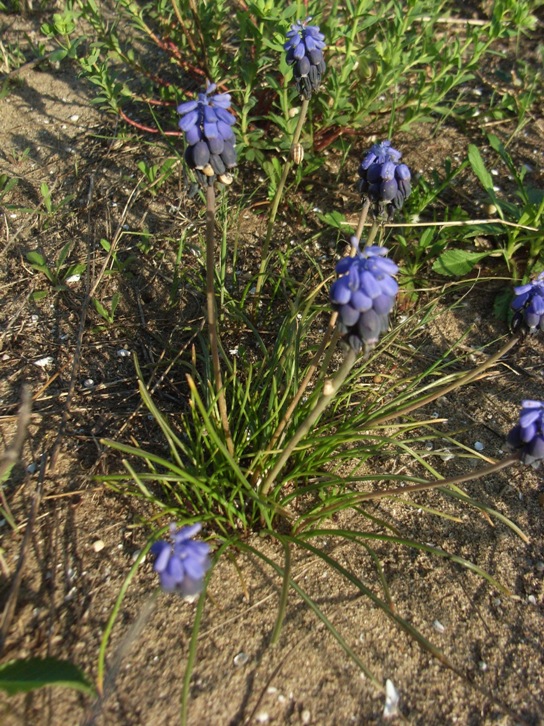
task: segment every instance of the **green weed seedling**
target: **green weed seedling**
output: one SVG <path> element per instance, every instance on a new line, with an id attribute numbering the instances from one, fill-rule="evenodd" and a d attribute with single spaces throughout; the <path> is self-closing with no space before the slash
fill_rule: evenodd
<path id="1" fill-rule="evenodd" d="M 112 297 L 109 308 L 96 298 L 93 298 L 93 304 L 97 313 L 105 320 L 108 325 L 113 325 L 115 318 L 115 313 L 121 298 L 120 294 L 117 292 Z M 100 331 L 104 329 L 104 326 L 99 326 L 95 331 Z"/>
<path id="2" fill-rule="evenodd" d="M 16 187 L 18 183 L 18 179 L 14 177 L 10 177 L 8 174 L 2 173 L 0 176 L 0 202 Z"/>
<path id="3" fill-rule="evenodd" d="M 166 159 L 162 164 L 149 164 L 143 160 L 137 163 L 138 168 L 144 176 L 148 183 L 148 190 L 152 196 L 156 196 L 158 189 L 166 182 L 170 179 L 179 161 L 175 158 Z"/>
<path id="4" fill-rule="evenodd" d="M 54 291 L 58 292 L 67 290 L 67 283 L 72 278 L 80 275 L 86 270 L 86 263 L 67 264 L 67 260 L 73 247 L 73 243 L 69 242 L 64 245 L 59 254 L 57 259 L 53 264 L 49 263 L 44 255 L 38 250 L 29 251 L 26 255 L 26 259 L 34 270 L 43 274 L 48 280 Z M 42 299 L 47 296 L 48 292 L 43 290 L 33 292 L 33 299 L 37 300 Z"/>
<path id="5" fill-rule="evenodd" d="M 541 228 L 544 215 L 544 190 L 533 188 L 526 183 L 526 167 L 517 168 L 504 145 L 496 135 L 490 134 L 488 138 L 489 143 L 497 155 L 497 162 L 503 164 L 517 188 L 516 193 L 520 203 L 510 202 L 503 198 L 498 183 L 487 168 L 479 150 L 474 144 L 468 147 L 468 160 L 473 171 L 488 197 L 490 210 L 496 218 L 496 224 L 491 220 L 478 224 L 477 220 L 472 226 L 472 233 L 485 234 L 496 242 L 495 249 L 480 251 L 468 250 L 464 248 L 449 248 L 437 257 L 432 269 L 439 274 L 460 277 L 470 272 L 476 264 L 489 257 L 502 257 L 514 279 L 528 279 L 532 274 L 540 272 L 544 267 L 542 256 L 544 244 Z M 522 274 L 518 271 L 517 255 L 520 251 L 526 251 L 525 268 Z"/>

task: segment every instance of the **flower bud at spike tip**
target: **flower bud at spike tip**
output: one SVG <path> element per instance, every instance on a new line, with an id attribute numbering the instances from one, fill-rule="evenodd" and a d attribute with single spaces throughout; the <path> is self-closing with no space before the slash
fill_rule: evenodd
<path id="1" fill-rule="evenodd" d="M 213 185 L 216 180 L 221 181 L 223 177 L 230 178 L 229 185 L 232 181 L 232 176 L 225 171 L 236 166 L 235 138 L 233 129 L 236 119 L 228 110 L 231 99 L 230 94 L 215 94 L 216 84 L 208 84 L 206 90 L 198 94 L 198 99 L 180 104 L 177 110 L 181 117 L 178 125 L 184 132 L 187 145 L 185 160 L 188 166 L 194 170 L 199 182 L 204 186 Z"/>
<path id="2" fill-rule="evenodd" d="M 358 172 L 360 179 L 358 183 L 358 189 L 363 196 L 372 202 L 372 210 L 376 218 L 382 218 L 391 219 L 396 211 L 400 210 L 411 191 L 410 181 L 411 177 L 410 170 L 406 164 L 400 163 L 401 153 L 392 147 L 390 141 L 386 140 L 378 144 L 373 145 L 360 164 Z"/>
<path id="3" fill-rule="evenodd" d="M 512 429 L 508 435 L 507 440 L 508 445 L 513 449 L 518 450 L 520 454 L 520 460 L 524 463 L 532 466 L 537 469 L 544 460 L 544 402 L 531 400 L 523 400 L 518 424 Z"/>
<path id="4" fill-rule="evenodd" d="M 311 20 L 310 16 L 304 21 L 293 24 L 287 35 L 287 39 L 284 45 L 287 63 L 293 66 L 293 74 L 298 92 L 305 99 L 310 100 L 313 93 L 317 92 L 326 69 L 323 53 L 326 46 L 324 36 L 320 31 L 318 26 L 307 25 Z"/>
<path id="5" fill-rule="evenodd" d="M 386 256 L 388 249 L 374 245 L 357 251 L 355 255 L 342 258 L 336 265 L 336 272 L 341 275 L 333 284 L 330 291 L 330 297 L 334 308 L 338 313 L 338 327 L 348 343 L 357 353 L 364 349 L 366 355 L 376 345 L 381 334 L 387 330 L 389 322 L 389 314 L 393 308 L 398 290 L 398 285 L 393 276 L 398 273 L 398 266 Z M 357 248 L 358 240 L 352 237 L 352 245 Z"/>

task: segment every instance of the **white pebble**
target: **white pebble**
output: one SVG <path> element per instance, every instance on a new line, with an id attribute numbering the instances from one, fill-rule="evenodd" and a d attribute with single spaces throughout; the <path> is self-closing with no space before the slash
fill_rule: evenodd
<path id="1" fill-rule="evenodd" d="M 530 604 L 535 605 L 537 604 L 537 601 L 535 596 L 533 595 L 529 595 L 527 599 Z"/>
<path id="2" fill-rule="evenodd" d="M 70 121 L 77 122 L 79 119 L 80 118 L 78 114 L 74 114 L 70 116 Z"/>
<path id="3" fill-rule="evenodd" d="M 445 627 L 440 621 L 436 620 L 433 623 L 433 627 L 435 631 L 439 633 L 444 633 L 445 631 Z"/>
<path id="4" fill-rule="evenodd" d="M 255 719 L 257 723 L 268 723 L 270 717 L 268 713 L 263 711 L 264 712 L 260 712 L 256 715 Z"/>
<path id="5" fill-rule="evenodd" d="M 68 283 L 75 283 L 80 281 L 81 277 L 81 275 L 79 274 L 74 274 L 65 279 L 65 282 Z"/>
<path id="6" fill-rule="evenodd" d="M 94 380 L 90 378 L 84 380 L 83 385 L 86 388 L 92 388 L 94 385 Z"/>
<path id="7" fill-rule="evenodd" d="M 479 661 L 478 664 L 479 669 L 483 672 L 487 671 L 488 667 L 487 663 L 483 661 Z"/>
<path id="8" fill-rule="evenodd" d="M 117 351 L 117 356 L 120 357 L 126 357 L 130 356 L 130 351 L 126 349 L 122 348 Z"/>
<path id="9" fill-rule="evenodd" d="M 101 540 L 97 540 L 93 542 L 92 546 L 94 551 L 97 553 L 103 550 L 105 546 L 105 543 Z"/>
<path id="10" fill-rule="evenodd" d="M 477 451 L 483 451 L 485 447 L 483 443 L 479 441 L 476 441 L 474 444 L 474 449 Z"/>
<path id="11" fill-rule="evenodd" d="M 310 723 L 311 719 L 311 715 L 310 710 L 306 709 L 302 711 L 301 716 L 301 722 L 306 725 Z"/>

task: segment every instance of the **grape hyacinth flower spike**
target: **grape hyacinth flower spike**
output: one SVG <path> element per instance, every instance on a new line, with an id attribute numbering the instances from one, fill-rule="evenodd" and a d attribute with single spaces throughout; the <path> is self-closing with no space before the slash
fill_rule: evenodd
<path id="1" fill-rule="evenodd" d="M 373 203 L 374 216 L 391 219 L 396 211 L 400 210 L 411 192 L 411 174 L 407 165 L 400 162 L 402 154 L 392 146 L 390 141 L 386 140 L 378 144 L 373 145 L 360 164 L 358 172 L 360 177 L 358 184 L 358 190 Z"/>
<path id="2" fill-rule="evenodd" d="M 525 285 L 514 287 L 515 296 L 511 304 L 511 306 L 515 312 L 512 324 L 514 330 L 522 327 L 528 332 L 533 333 L 539 330 L 544 331 L 544 272 L 538 275 L 536 279 Z"/>
<path id="3" fill-rule="evenodd" d="M 523 400 L 518 424 L 510 431 L 507 440 L 508 444 L 514 449 L 519 451 L 520 455 L 520 460 L 524 463 L 537 468 L 544 459 L 544 402 L 532 400 Z"/>
<path id="4" fill-rule="evenodd" d="M 346 256 L 337 263 L 335 271 L 341 275 L 333 284 L 330 293 L 331 302 L 338 313 L 338 326 L 352 349 L 358 353 L 364 348 L 366 355 L 376 344 L 381 334 L 387 330 L 389 322 L 389 315 L 394 305 L 398 289 L 398 283 L 393 277 L 398 271 L 397 265 L 386 257 L 388 249 L 378 246 L 370 246 L 357 251 L 355 256 Z M 358 238 L 351 238 L 352 245 L 358 247 Z"/>
<path id="5" fill-rule="evenodd" d="M 313 93 L 319 89 L 326 66 L 323 55 L 326 45 L 324 41 L 325 37 L 320 31 L 319 26 L 307 24 L 312 20 L 310 16 L 304 21 L 293 24 L 286 36 L 287 40 L 284 45 L 287 63 L 293 66 L 294 77 L 298 92 L 305 100 L 310 100 Z"/>
<path id="6" fill-rule="evenodd" d="M 178 106 L 177 111 L 181 116 L 179 127 L 184 133 L 188 145 L 185 152 L 185 159 L 188 166 L 194 170 L 198 179 L 203 186 L 213 185 L 216 179 L 226 185 L 232 183 L 232 177 L 229 172 L 236 166 L 237 160 L 235 148 L 235 137 L 233 129 L 235 118 L 228 110 L 231 103 L 231 95 L 226 93 L 215 94 L 216 85 L 208 83 L 206 90 L 198 94 L 197 100 L 187 101 Z"/>
<path id="7" fill-rule="evenodd" d="M 209 554 L 211 549 L 207 543 L 191 539 L 201 530 L 201 525 L 197 524 L 185 526 L 178 530 L 175 524 L 171 524 L 170 529 L 171 542 L 161 540 L 154 543 L 150 550 L 155 557 L 154 570 L 158 573 L 161 587 L 164 591 L 180 593 L 183 597 L 192 598 L 201 592 L 205 575 L 211 564 Z"/>

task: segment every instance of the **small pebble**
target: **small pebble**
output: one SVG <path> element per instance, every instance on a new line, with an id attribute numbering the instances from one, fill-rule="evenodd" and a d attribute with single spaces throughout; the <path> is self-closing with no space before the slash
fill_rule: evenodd
<path id="1" fill-rule="evenodd" d="M 90 378 L 84 380 L 83 385 L 86 388 L 92 388 L 94 385 L 94 380 Z"/>
<path id="2" fill-rule="evenodd" d="M 270 718 L 268 713 L 263 711 L 264 712 L 260 712 L 256 715 L 255 719 L 257 723 L 268 723 L 268 722 Z"/>
<path id="3" fill-rule="evenodd" d="M 310 723 L 311 719 L 311 714 L 309 710 L 306 709 L 302 711 L 301 716 L 301 722 L 306 725 Z"/>
<path id="4" fill-rule="evenodd" d="M 537 604 L 537 601 L 535 596 L 533 595 L 529 595 L 527 599 L 530 604 L 535 605 Z"/>
<path id="5" fill-rule="evenodd" d="M 536 568 L 538 572 L 544 572 L 544 562 L 542 561 L 538 561 L 536 564 Z"/>
<path id="6" fill-rule="evenodd" d="M 105 544 L 101 539 L 94 541 L 92 545 L 94 551 L 97 553 L 103 550 L 105 546 Z"/>
<path id="7" fill-rule="evenodd" d="M 483 443 L 479 441 L 474 442 L 474 446 L 475 450 L 479 451 L 483 451 L 485 447 Z"/>
<path id="8" fill-rule="evenodd" d="M 120 357 L 126 357 L 130 356 L 130 351 L 126 349 L 122 348 L 117 351 L 117 356 Z"/>
<path id="9" fill-rule="evenodd" d="M 478 664 L 478 668 L 483 672 L 487 671 L 488 667 L 487 663 L 483 661 L 479 661 Z"/>
<path id="10" fill-rule="evenodd" d="M 241 652 L 235 656 L 233 660 L 234 660 L 234 665 L 238 667 L 245 665 L 249 660 L 249 656 L 245 653 Z"/>
<path id="11" fill-rule="evenodd" d="M 444 633 L 445 631 L 445 627 L 440 621 L 436 620 L 433 623 L 433 627 L 435 631 L 439 633 Z"/>
<path id="12" fill-rule="evenodd" d="M 27 473 L 32 474 L 33 474 L 37 471 L 38 467 L 37 463 L 34 462 L 34 463 L 29 464 L 26 468 Z"/>

